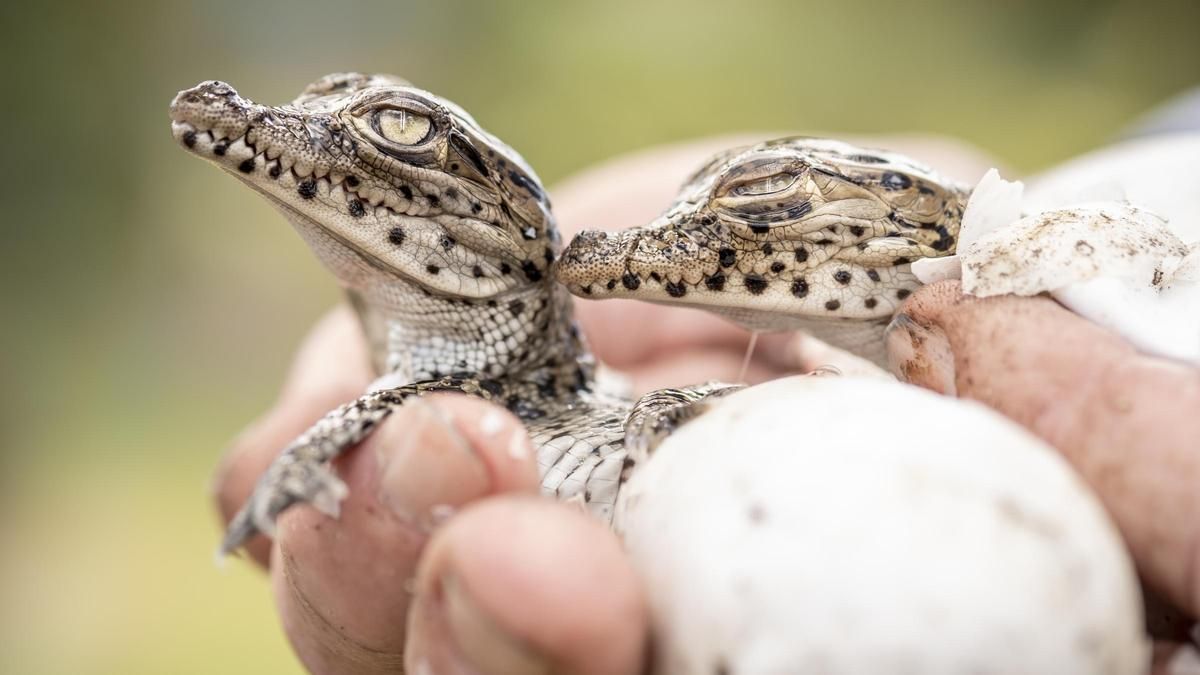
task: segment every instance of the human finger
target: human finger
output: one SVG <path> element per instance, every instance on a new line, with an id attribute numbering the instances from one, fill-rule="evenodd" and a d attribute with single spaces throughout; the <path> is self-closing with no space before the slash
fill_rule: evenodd
<path id="1" fill-rule="evenodd" d="M 411 641 L 406 662 L 410 672 L 477 673 L 500 675 L 571 673 L 579 675 L 612 675 L 642 672 L 649 623 L 639 584 L 615 534 L 592 518 L 569 506 L 537 498 L 505 497 L 478 502 L 455 518 L 436 534 L 422 562 L 410 626 Z"/>
<path id="2" fill-rule="evenodd" d="M 490 495 L 511 493 L 536 494 L 538 486 L 536 460 L 527 435 L 519 421 L 507 411 L 478 399 L 452 395 L 435 395 L 408 403 L 385 420 L 369 439 L 334 462 L 337 472 L 350 489 L 336 520 L 309 508 L 293 508 L 279 517 L 275 555 L 272 561 L 272 583 L 284 630 L 300 658 L 312 672 L 322 674 L 391 672 L 401 666 L 406 638 L 405 628 L 418 561 L 432 532 L 459 508 Z"/>

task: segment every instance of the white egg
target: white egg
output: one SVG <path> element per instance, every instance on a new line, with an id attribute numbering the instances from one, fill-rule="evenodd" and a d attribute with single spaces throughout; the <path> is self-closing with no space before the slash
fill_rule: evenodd
<path id="1" fill-rule="evenodd" d="M 1094 675 L 1142 673 L 1149 662 L 1139 590 L 1130 557 L 1098 501 L 1056 453 L 1021 428 L 981 406 L 880 379 L 801 377 L 774 381 L 731 395 L 669 437 L 623 488 L 616 522 L 643 577 L 652 609 L 656 673 L 964 674 L 971 673 Z"/>

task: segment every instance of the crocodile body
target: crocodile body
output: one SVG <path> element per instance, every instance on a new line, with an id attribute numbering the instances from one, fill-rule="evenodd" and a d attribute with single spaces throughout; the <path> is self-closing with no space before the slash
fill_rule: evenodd
<path id="1" fill-rule="evenodd" d="M 707 309 L 755 331 L 802 330 L 882 364 L 885 356 L 883 331 L 901 302 L 920 284 L 908 267 L 913 260 L 953 254 L 968 191 L 909 159 L 883 150 L 866 149 L 827 139 L 787 138 L 729 150 L 714 156 L 686 182 L 673 205 L 662 216 L 646 226 L 613 233 L 594 231 L 580 233 L 568 246 L 557 265 L 556 277 L 578 296 L 588 298 L 624 297 Z"/>
<path id="2" fill-rule="evenodd" d="M 345 289 L 361 320 L 380 379 L 369 393 L 327 414 L 280 453 L 229 527 L 221 551 L 233 551 L 257 532 L 272 534 L 275 516 L 296 503 L 309 503 L 334 516 L 347 488 L 329 469 L 329 460 L 367 436 L 391 412 L 415 396 L 446 390 L 476 396 L 504 405 L 525 423 L 537 451 L 544 493 L 582 501 L 601 519 L 610 519 L 621 481 L 634 464 L 623 447 L 634 402 L 596 387 L 595 364 L 573 320 L 570 295 L 551 277 L 560 242 L 547 198 L 536 175 L 512 149 L 485 131 L 460 107 L 389 75 L 335 74 L 312 83 L 292 104 L 271 107 L 252 103 L 223 82 L 209 81 L 179 93 L 171 105 L 172 134 L 184 148 L 230 173 L 274 203 Z M 698 401 L 731 385 L 711 384 L 682 390 L 664 390 L 637 408 L 636 427 L 660 435 Z"/>

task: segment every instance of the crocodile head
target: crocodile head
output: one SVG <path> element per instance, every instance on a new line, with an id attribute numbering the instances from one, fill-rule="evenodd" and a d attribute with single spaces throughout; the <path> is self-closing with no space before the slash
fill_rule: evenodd
<path id="1" fill-rule="evenodd" d="M 726 151 L 712 158 L 686 182 L 672 207 L 649 225 L 612 233 L 584 231 L 571 242 L 558 261 L 555 276 L 575 294 L 587 298 L 632 298 L 667 304 L 688 305 L 716 312 L 754 330 L 787 330 L 822 319 L 882 319 L 888 317 L 918 284 L 908 265 L 917 258 L 952 254 L 967 192 L 912 161 L 895 154 L 823 139 L 788 138 Z"/>
<path id="2" fill-rule="evenodd" d="M 190 152 L 216 164 L 261 194 L 284 214 L 316 254 L 350 292 L 369 326 L 378 367 L 381 359 L 408 358 L 388 351 L 382 341 L 397 343 L 437 339 L 456 344 L 469 358 L 414 367 L 413 376 L 453 368 L 503 370 L 512 366 L 513 353 L 496 354 L 495 340 L 525 341 L 555 322 L 547 314 L 568 312 L 552 300 L 553 284 L 549 271 L 559 243 L 548 200 L 535 174 L 518 154 L 482 128 L 459 106 L 392 76 L 335 73 L 309 85 L 293 103 L 266 107 L 244 98 L 228 84 L 211 80 L 179 93 L 170 105 L 173 136 Z M 504 335 L 483 335 L 489 312 L 501 312 L 512 295 L 533 309 L 524 317 L 505 316 Z M 411 346 L 425 354 L 452 354 L 457 350 L 443 343 Z M 463 306 L 478 303 L 479 310 L 463 310 Z"/>
<path id="3" fill-rule="evenodd" d="M 292 104 L 274 107 L 252 103 L 223 82 L 209 81 L 178 93 L 170 108 L 174 137 L 193 153 L 220 166 L 268 198 L 283 211 L 331 269 L 347 286 L 362 286 L 371 269 L 448 296 L 491 297 L 530 279 L 539 280 L 548 265 L 554 230 L 546 198 L 534 173 L 514 151 L 485 131 L 460 107 L 389 75 L 336 74 L 312 83 Z"/>

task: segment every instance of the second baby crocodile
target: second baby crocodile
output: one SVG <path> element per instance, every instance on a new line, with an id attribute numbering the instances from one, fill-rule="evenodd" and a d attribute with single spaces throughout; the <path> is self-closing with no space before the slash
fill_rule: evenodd
<path id="1" fill-rule="evenodd" d="M 700 308 L 719 314 L 753 330 L 772 331 L 803 329 L 830 343 L 882 364 L 886 354 L 883 332 L 898 306 L 920 283 L 908 268 L 914 260 L 953 254 L 969 190 L 900 155 L 880 150 L 869 150 L 828 139 L 787 138 L 725 151 L 712 158 L 685 183 L 672 207 L 651 224 L 618 232 L 587 231 L 573 238 L 557 264 L 556 277 L 577 295 L 587 298 L 629 298 Z"/>

